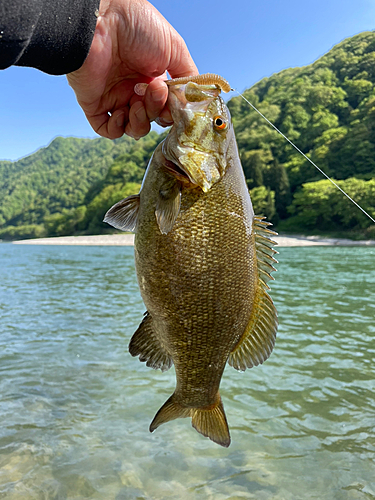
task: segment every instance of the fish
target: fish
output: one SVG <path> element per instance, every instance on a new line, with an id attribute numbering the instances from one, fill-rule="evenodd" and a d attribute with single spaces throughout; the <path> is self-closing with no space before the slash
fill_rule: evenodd
<path id="1" fill-rule="evenodd" d="M 105 215 L 104 221 L 121 230 L 135 232 L 134 250 L 136 271 L 140 292 L 147 310 L 129 345 L 130 354 L 154 369 L 168 370 L 174 364 L 176 376 L 175 391 L 158 411 L 150 425 L 151 433 L 163 424 L 178 418 L 190 417 L 192 425 L 199 433 L 224 447 L 229 447 L 231 440 L 228 423 L 219 391 L 222 374 L 227 363 L 240 371 L 262 364 L 270 355 L 274 347 L 278 325 L 277 311 L 268 292 L 276 262 L 273 237 L 276 233 L 269 228 L 271 224 L 263 217 L 255 216 L 239 156 L 234 130 L 229 111 L 221 95 L 221 85 L 196 83 L 185 79 L 181 84 L 177 82 L 169 87 L 168 104 L 174 123 L 167 136 L 156 148 L 147 167 L 140 192 L 116 203 Z"/>

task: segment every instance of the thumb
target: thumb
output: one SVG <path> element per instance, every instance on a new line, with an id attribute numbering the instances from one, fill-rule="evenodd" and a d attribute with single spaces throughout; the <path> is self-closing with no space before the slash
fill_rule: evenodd
<path id="1" fill-rule="evenodd" d="M 172 36 L 171 45 L 171 54 L 169 66 L 167 68 L 168 73 L 170 74 L 171 78 L 176 78 L 186 76 L 193 76 L 199 74 L 199 72 L 184 41 L 176 31 L 174 36 Z"/>

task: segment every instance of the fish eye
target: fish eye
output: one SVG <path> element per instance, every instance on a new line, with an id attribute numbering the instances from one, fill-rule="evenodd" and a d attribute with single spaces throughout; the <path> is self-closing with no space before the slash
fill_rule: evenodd
<path id="1" fill-rule="evenodd" d="M 216 116 L 213 121 L 214 123 L 215 128 L 218 130 L 225 130 L 227 127 L 227 123 L 225 119 L 221 116 Z"/>

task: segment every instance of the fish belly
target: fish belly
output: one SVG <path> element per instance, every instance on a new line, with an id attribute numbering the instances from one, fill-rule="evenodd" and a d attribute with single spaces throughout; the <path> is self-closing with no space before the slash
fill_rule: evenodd
<path id="1" fill-rule="evenodd" d="M 240 339 L 249 321 L 257 283 L 254 236 L 251 232 L 251 203 L 220 181 L 206 195 L 199 190 L 187 190 L 182 194 L 181 211 L 171 232 L 165 235 L 161 234 L 155 223 L 153 230 L 142 230 L 142 220 L 137 234 L 135 252 L 137 273 L 142 297 L 153 320 L 155 333 L 172 358 L 176 368 L 177 385 L 175 394 L 183 405 L 190 407 L 201 407 L 215 403 L 221 378 L 228 356 Z"/>

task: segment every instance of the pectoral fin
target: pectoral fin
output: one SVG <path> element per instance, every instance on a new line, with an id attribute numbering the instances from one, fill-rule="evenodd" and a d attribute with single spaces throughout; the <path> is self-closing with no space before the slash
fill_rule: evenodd
<path id="1" fill-rule="evenodd" d="M 253 226 L 255 237 L 255 241 L 257 256 L 258 278 L 258 285 L 251 315 L 248 325 L 245 331 L 237 345 L 228 358 L 228 363 L 236 369 L 243 371 L 254 366 L 261 364 L 269 357 L 273 349 L 275 342 L 278 323 L 277 312 L 272 300 L 267 291 L 269 288 L 266 282 L 273 278 L 270 273 L 275 270 L 272 263 L 277 263 L 272 254 L 277 253 L 273 248 L 274 243 L 269 237 L 277 234 L 267 228 L 268 223 L 262 220 L 262 218 L 255 217 Z"/>
<path id="2" fill-rule="evenodd" d="M 172 366 L 173 362 L 171 357 L 164 349 L 154 331 L 153 323 L 151 315 L 147 312 L 146 312 L 144 317 L 136 332 L 133 335 L 129 345 L 129 351 L 132 356 L 139 356 L 140 362 L 146 362 L 146 365 L 155 369 L 159 368 L 163 371 L 167 370 Z"/>
<path id="3" fill-rule="evenodd" d="M 157 223 L 162 234 L 168 234 L 172 229 L 180 210 L 181 196 L 180 185 L 174 180 L 168 183 L 160 189 L 155 212 Z"/>
<path id="4" fill-rule="evenodd" d="M 105 215 L 104 222 L 108 223 L 117 229 L 124 231 L 130 231 L 134 232 L 137 226 L 139 209 L 140 203 L 140 195 L 131 195 L 125 199 L 121 200 L 109 209 Z"/>

